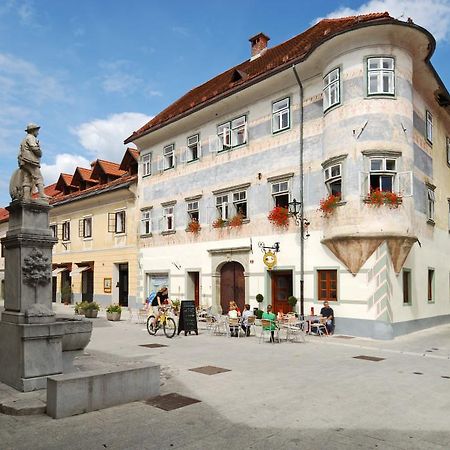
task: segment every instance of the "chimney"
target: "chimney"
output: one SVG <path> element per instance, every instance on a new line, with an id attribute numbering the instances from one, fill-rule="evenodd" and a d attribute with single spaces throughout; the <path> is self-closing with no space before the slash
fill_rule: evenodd
<path id="1" fill-rule="evenodd" d="M 254 36 L 249 39 L 249 40 L 251 44 L 251 60 L 255 59 L 261 55 L 267 48 L 267 44 L 270 39 L 271 38 L 263 33 L 259 33 Z"/>

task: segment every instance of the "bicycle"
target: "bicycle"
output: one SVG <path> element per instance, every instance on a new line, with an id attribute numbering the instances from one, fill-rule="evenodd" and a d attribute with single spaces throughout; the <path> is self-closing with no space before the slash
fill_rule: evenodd
<path id="1" fill-rule="evenodd" d="M 157 331 L 162 327 L 165 335 L 167 338 L 171 338 L 175 335 L 176 331 L 176 324 L 173 318 L 168 316 L 169 310 L 166 308 L 160 308 L 160 314 L 157 321 L 154 315 L 150 315 L 147 319 L 147 330 L 150 335 L 156 335 Z"/>

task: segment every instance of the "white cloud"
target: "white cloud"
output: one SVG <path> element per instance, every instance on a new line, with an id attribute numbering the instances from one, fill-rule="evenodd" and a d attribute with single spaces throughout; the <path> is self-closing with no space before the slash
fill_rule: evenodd
<path id="1" fill-rule="evenodd" d="M 124 73 L 115 73 L 113 74 L 104 76 L 103 80 L 101 84 L 105 92 L 110 92 L 124 94 L 129 94 L 135 92 L 141 84 L 142 80 L 132 75 Z"/>
<path id="2" fill-rule="evenodd" d="M 81 145 L 92 154 L 93 159 L 99 158 L 117 162 L 122 159 L 125 148 L 123 141 L 132 134 L 132 132 L 140 128 L 152 118 L 142 113 L 125 112 L 118 114 L 114 114 L 104 119 L 96 119 L 82 124 L 72 130 L 72 131 L 78 138 Z"/>
<path id="3" fill-rule="evenodd" d="M 374 12 L 381 12 L 388 11 L 391 16 L 406 21 L 409 16 L 415 23 L 425 28 L 431 32 L 437 40 L 446 40 L 449 38 L 450 24 L 450 0 L 370 0 L 357 8 L 353 8 L 342 6 L 327 15 L 326 18 L 332 18 L 363 14 Z"/>
<path id="4" fill-rule="evenodd" d="M 61 172 L 62 173 L 67 173 L 71 174 L 75 171 L 76 167 L 81 167 L 90 168 L 90 162 L 83 156 L 79 155 L 75 155 L 64 153 L 56 156 L 55 162 L 52 164 L 41 163 L 41 171 L 44 178 L 44 182 L 46 185 L 56 182 Z"/>

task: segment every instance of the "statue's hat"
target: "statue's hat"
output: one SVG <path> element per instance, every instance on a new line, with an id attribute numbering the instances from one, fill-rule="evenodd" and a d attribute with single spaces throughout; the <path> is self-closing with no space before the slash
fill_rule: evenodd
<path id="1" fill-rule="evenodd" d="M 28 132 L 33 130 L 40 129 L 40 126 L 34 123 L 29 123 L 27 126 L 27 127 L 25 131 Z"/>

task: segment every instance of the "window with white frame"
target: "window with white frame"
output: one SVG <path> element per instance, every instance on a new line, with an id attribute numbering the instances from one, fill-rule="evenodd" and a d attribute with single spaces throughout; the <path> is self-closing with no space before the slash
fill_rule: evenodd
<path id="1" fill-rule="evenodd" d="M 174 206 L 168 206 L 163 208 L 163 217 L 164 231 L 172 231 L 175 229 L 174 218 Z"/>
<path id="2" fill-rule="evenodd" d="M 223 220 L 227 220 L 229 217 L 229 196 L 230 195 L 226 194 L 224 195 L 220 195 L 216 196 L 216 208 L 218 212 L 218 217 L 222 219 Z"/>
<path id="3" fill-rule="evenodd" d="M 70 241 L 70 221 L 66 221 L 62 223 L 62 240 L 65 241 Z"/>
<path id="4" fill-rule="evenodd" d="M 241 191 L 235 192 L 231 195 L 233 195 L 233 204 L 235 211 L 236 214 L 241 216 L 244 219 L 248 217 L 247 204 L 247 192 L 245 190 Z"/>
<path id="5" fill-rule="evenodd" d="M 197 134 L 187 138 L 187 161 L 190 162 L 199 159 L 200 153 L 200 147 L 199 134 Z"/>
<path id="6" fill-rule="evenodd" d="M 433 187 L 429 186 L 427 186 L 427 220 L 433 222 L 434 222 L 435 216 L 435 192 Z"/>
<path id="7" fill-rule="evenodd" d="M 52 224 L 51 223 L 50 228 L 52 235 L 53 238 L 58 238 L 58 228 L 57 224 Z"/>
<path id="8" fill-rule="evenodd" d="M 279 101 L 273 103 L 272 108 L 272 132 L 275 133 L 290 128 L 290 98 L 286 98 Z"/>
<path id="9" fill-rule="evenodd" d="M 288 209 L 289 207 L 289 182 L 290 181 L 286 180 L 281 181 L 273 182 L 271 186 L 271 192 L 275 207 L 280 207 Z"/>
<path id="10" fill-rule="evenodd" d="M 147 235 L 152 233 L 151 209 L 149 208 L 150 209 L 145 209 L 141 210 L 141 235 Z"/>
<path id="11" fill-rule="evenodd" d="M 149 153 L 147 154 L 142 156 L 142 166 L 143 170 L 142 172 L 143 176 L 146 176 L 151 175 L 151 153 Z"/>
<path id="12" fill-rule="evenodd" d="M 334 164 L 324 168 L 324 181 L 327 188 L 329 194 L 343 198 L 342 197 L 342 163 L 337 163 L 339 164 Z"/>
<path id="13" fill-rule="evenodd" d="M 91 238 L 92 236 L 92 217 L 86 217 L 84 218 L 79 220 L 79 237 L 81 237 L 85 239 L 87 238 Z"/>
<path id="14" fill-rule="evenodd" d="M 174 144 L 166 145 L 163 149 L 163 169 L 166 170 L 173 168 L 175 164 L 174 148 Z"/>
<path id="15" fill-rule="evenodd" d="M 188 221 L 190 222 L 195 221 L 199 222 L 199 202 L 197 201 L 189 201 L 191 202 L 187 202 L 187 207 Z"/>
<path id="16" fill-rule="evenodd" d="M 126 211 L 122 210 L 123 211 L 117 211 L 115 214 L 115 232 L 116 234 L 125 233 L 126 225 Z"/>
<path id="17" fill-rule="evenodd" d="M 247 119 L 245 115 L 239 117 L 228 122 L 222 124 L 218 126 L 217 131 L 220 143 L 220 150 L 224 150 L 239 146 L 245 144 L 247 141 Z"/>
<path id="18" fill-rule="evenodd" d="M 394 182 L 397 171 L 397 160 L 394 158 L 376 157 L 370 159 L 370 175 L 369 179 L 370 185 L 370 190 L 374 190 L 387 191 L 393 192 L 395 186 Z"/>
<path id="19" fill-rule="evenodd" d="M 367 59 L 367 77 L 368 95 L 395 95 L 395 65 L 394 58 L 390 57 L 373 57 Z"/>
<path id="20" fill-rule="evenodd" d="M 426 138 L 429 143 L 432 143 L 433 139 L 433 120 L 431 112 L 427 110 L 426 113 Z"/>
<path id="21" fill-rule="evenodd" d="M 325 111 L 331 107 L 336 105 L 340 103 L 340 69 L 336 68 L 330 72 L 324 77 L 323 82 L 323 110 Z"/>

